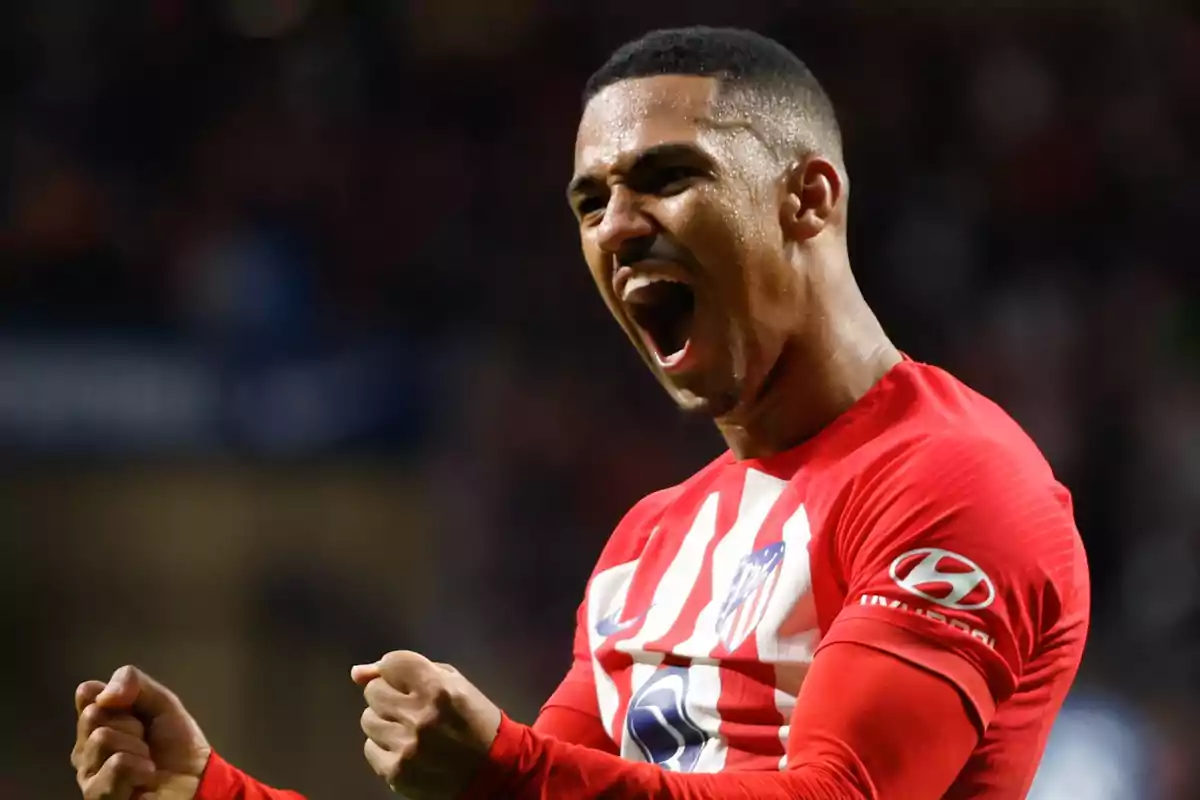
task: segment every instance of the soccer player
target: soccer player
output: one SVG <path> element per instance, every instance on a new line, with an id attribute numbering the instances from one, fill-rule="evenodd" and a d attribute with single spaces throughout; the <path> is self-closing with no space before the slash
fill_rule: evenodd
<path id="1" fill-rule="evenodd" d="M 511 720 L 455 670 L 403 651 L 351 670 L 367 701 L 362 720 L 367 761 L 392 787 L 413 798 L 787 798 L 1014 799 L 1027 793 L 1051 726 L 1080 664 L 1089 618 L 1089 575 L 1069 497 L 1032 441 L 1002 410 L 941 370 L 907 358 L 889 341 L 855 285 L 847 252 L 848 180 L 831 103 L 808 69 L 780 44 L 746 31 L 692 28 L 654 32 L 617 50 L 587 84 L 569 193 L 585 256 L 600 294 L 650 370 L 681 409 L 713 419 L 729 450 L 678 486 L 648 495 L 623 518 L 601 555 L 580 605 L 572 666 L 532 727 Z M 157 787 L 156 800 L 261 800 L 299 796 L 264 787 L 217 756 L 175 695 L 133 668 L 121 668 L 108 683 L 83 683 L 76 696 L 80 719 L 74 760 L 85 799 L 127 798 L 140 787 Z"/>

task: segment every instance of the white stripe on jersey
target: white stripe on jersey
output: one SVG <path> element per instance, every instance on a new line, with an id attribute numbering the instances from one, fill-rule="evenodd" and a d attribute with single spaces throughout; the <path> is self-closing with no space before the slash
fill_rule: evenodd
<path id="1" fill-rule="evenodd" d="M 587 591 L 587 633 L 591 652 L 595 653 L 603 640 L 597 630 L 598 622 L 607 615 L 617 613 L 624 608 L 637 561 L 630 561 L 595 575 Z M 600 713 L 606 730 L 611 732 L 620 701 L 619 691 L 614 680 L 602 667 L 599 661 L 593 657 L 592 664 Z"/>
<path id="2" fill-rule="evenodd" d="M 721 669 L 718 663 L 694 664 L 689 669 L 690 686 L 687 698 L 687 709 L 693 721 L 711 737 L 704 747 L 693 771 L 701 773 L 711 773 L 720 772 L 724 767 L 728 750 L 726 740 L 719 734 L 720 718 L 717 704 L 721 694 Z"/>
<path id="3" fill-rule="evenodd" d="M 715 547 L 712 556 L 712 593 L 707 604 L 699 614 L 691 634 L 686 641 L 672 648 L 674 654 L 693 659 L 689 673 L 691 681 L 687 701 L 688 710 L 692 718 L 711 738 L 701 755 L 694 772 L 718 772 L 723 770 L 728 749 L 726 741 L 720 733 L 721 720 L 718 709 L 722 688 L 719 662 L 711 661 L 711 652 L 720 642 L 715 622 L 740 560 L 753 551 L 758 533 L 767 515 L 787 484 L 763 473 L 748 469 L 736 520 L 730 530 Z"/>
<path id="4" fill-rule="evenodd" d="M 641 628 L 633 637 L 616 642 L 616 650 L 634 655 L 635 661 L 645 660 L 644 644 L 660 638 L 669 632 L 684 608 L 700 573 L 709 543 L 716 534 L 716 521 L 720 494 L 714 493 L 707 497 L 671 564 L 667 568 L 654 591 L 652 603 Z M 636 681 L 631 688 L 631 697 L 637 693 L 642 684 Z"/>
<path id="5" fill-rule="evenodd" d="M 758 631 L 758 651 L 761 662 L 776 664 L 775 704 L 785 722 L 779 733 L 784 752 L 779 765 L 781 770 L 786 768 L 790 719 L 796 705 L 796 694 L 813 658 L 820 634 L 811 582 L 810 554 L 808 548 L 811 532 L 805 507 L 801 505 L 783 525 L 782 535 L 785 546 L 784 560 L 779 570 L 778 591 L 773 594 Z"/>
<path id="6" fill-rule="evenodd" d="M 811 533 L 805 508 L 802 504 L 782 526 L 782 536 L 785 546 L 783 562 L 778 570 L 778 582 L 758 628 L 758 655 L 764 663 L 810 663 L 819 639 L 819 627 L 812 587 L 810 556 L 808 548 Z"/>
<path id="7" fill-rule="evenodd" d="M 712 557 L 712 592 L 709 602 L 698 615 L 692 634 L 687 640 L 673 648 L 673 653 L 690 658 L 708 658 L 719 643 L 716 619 L 729 591 L 739 563 L 753 551 L 758 533 L 766 517 L 786 486 L 786 482 L 754 470 L 747 470 L 737 518 L 729 533 L 717 544 Z M 713 709 L 717 705 L 713 697 Z"/>
<path id="8" fill-rule="evenodd" d="M 630 697 L 634 697 L 661 664 L 662 654 L 644 652 L 644 645 L 668 633 L 684 609 L 699 576 L 709 544 L 716 534 L 716 523 L 719 504 L 719 493 L 712 493 L 704 502 L 677 553 L 655 589 L 651 607 L 641 628 L 633 637 L 617 642 L 615 649 L 633 654 L 635 661 L 631 669 Z M 719 671 L 713 667 L 710 676 L 698 676 L 694 667 L 689 676 L 691 686 L 687 709 L 697 724 L 708 733 L 715 733 L 719 718 L 715 717 L 715 698 L 719 696 Z M 620 731 L 621 756 L 627 759 L 642 761 L 644 757 L 625 729 Z M 710 713 L 698 713 L 690 699 L 698 692 L 713 699 Z M 710 745 L 703 754 L 698 769 L 709 759 Z"/>
<path id="9" fill-rule="evenodd" d="M 647 644 L 661 642 L 675 656 L 688 660 L 684 708 L 691 723 L 710 738 L 689 769 L 698 772 L 716 772 L 725 769 L 730 745 L 721 734 L 720 702 L 723 691 L 741 692 L 745 675 L 722 676 L 722 662 L 714 653 L 722 647 L 717 621 L 740 566 L 757 548 L 777 542 L 771 534 L 761 541 L 764 525 L 789 483 L 756 470 L 746 470 L 736 518 L 728 531 L 715 542 L 721 497 L 720 491 L 706 497 L 672 559 L 659 579 L 641 625 L 629 639 L 618 639 L 613 646 L 633 659 L 625 678 L 616 682 L 594 662 L 598 698 L 605 728 L 615 735 L 623 758 L 641 761 L 647 756 L 617 714 L 647 685 L 665 660 L 661 652 L 645 652 Z M 811 533 L 805 508 L 801 505 L 777 529 L 784 545 L 782 560 L 757 592 L 751 593 L 726 626 L 734 639 L 755 634 L 760 662 L 775 665 L 775 687 L 755 687 L 768 690 L 782 719 L 778 734 L 785 754 L 795 698 L 819 640 L 808 547 Z M 639 560 L 612 568 L 593 578 L 588 601 L 589 643 L 595 653 L 606 640 L 596 629 L 600 620 L 625 621 L 622 613 Z M 711 546 L 711 586 L 697 586 Z M 678 644 L 662 640 L 671 632 L 686 639 Z M 781 768 L 786 765 L 786 754 L 778 761 Z M 732 684 L 723 687 L 723 677 Z"/>

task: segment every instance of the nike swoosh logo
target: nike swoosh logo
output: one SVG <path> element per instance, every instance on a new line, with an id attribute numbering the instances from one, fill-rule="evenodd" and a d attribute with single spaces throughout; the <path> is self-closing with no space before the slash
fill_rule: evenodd
<path id="1" fill-rule="evenodd" d="M 610 636 L 628 629 L 635 625 L 646 617 L 650 610 L 650 607 L 640 614 L 632 618 L 625 621 L 619 621 L 620 611 L 619 611 L 601 619 L 595 624 L 595 630 L 598 635 L 604 637 Z"/>

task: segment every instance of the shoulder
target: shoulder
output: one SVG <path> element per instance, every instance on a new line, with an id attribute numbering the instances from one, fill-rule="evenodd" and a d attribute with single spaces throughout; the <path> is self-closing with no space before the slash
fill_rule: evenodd
<path id="1" fill-rule="evenodd" d="M 896 492 L 920 492 L 925 503 L 970 500 L 990 503 L 1009 502 L 1030 496 L 1042 496 L 1060 505 L 1069 506 L 1069 492 L 1056 478 L 1048 462 L 1032 443 L 1009 435 L 998 436 L 986 430 L 952 427 L 940 429 L 918 428 L 905 432 L 884 443 L 862 462 L 861 467 L 851 478 L 859 501 L 890 500 Z"/>
<path id="2" fill-rule="evenodd" d="M 1070 493 L 1055 477 L 1049 464 L 1032 444 L 1007 435 L 997 437 L 987 431 L 955 428 L 935 431 L 922 430 L 895 440 L 890 446 L 879 449 L 848 481 L 841 520 L 877 540 L 899 535 L 899 528 L 926 528 L 925 536 L 978 540 L 978 546 L 996 550 L 1020 549 L 1029 552 L 1074 545 L 1077 539 Z"/>
<path id="3" fill-rule="evenodd" d="M 939 368 L 907 361 L 892 380 L 891 401 L 877 411 L 875 425 L 841 469 L 841 478 L 858 502 L 890 501 L 895 492 L 921 492 L 926 501 L 972 498 L 1012 501 L 1024 495 L 1044 495 L 1069 508 L 1070 498 L 1039 448 L 1018 423 L 998 405 Z"/>
<path id="4" fill-rule="evenodd" d="M 1001 571 L 1042 576 L 1069 592 L 1086 574 L 1081 541 L 1076 528 L 1070 491 L 1057 480 L 1047 459 L 1020 426 L 996 404 L 936 367 L 907 362 L 894 384 L 898 400 L 881 409 L 878 429 L 830 476 L 838 554 L 844 569 L 898 555 L 908 549 L 941 548 Z"/>
<path id="5" fill-rule="evenodd" d="M 1030 637 L 1019 648 L 1031 653 L 1037 630 L 1046 631 L 1066 614 L 1073 614 L 1089 601 L 1089 574 L 1082 541 L 1075 523 L 1069 494 L 1036 449 L 1005 437 L 990 436 L 986 431 L 948 430 L 902 442 L 873 472 L 863 473 L 850 492 L 837 531 L 839 561 L 850 576 L 886 576 L 884 584 L 913 591 L 921 579 L 938 588 L 949 578 L 943 572 L 963 570 L 986 577 L 986 584 L 1001 597 L 1010 617 L 1028 620 Z"/>
<path id="6" fill-rule="evenodd" d="M 1010 696 L 1033 656 L 1048 650 L 1061 635 L 1078 642 L 1086 631 L 1088 616 L 1088 569 L 1069 494 L 1033 441 L 998 406 L 938 369 L 908 364 L 892 383 L 891 398 L 877 407 L 867 433 L 839 460 L 830 459 L 822 476 L 827 512 L 824 526 L 831 567 L 838 578 L 845 604 L 834 623 L 841 638 L 858 635 L 866 641 L 891 643 L 891 650 L 954 680 L 972 700 L 984 721 L 992 716 L 995 704 Z M 941 651 L 958 654 L 971 668 L 948 664 Z"/>

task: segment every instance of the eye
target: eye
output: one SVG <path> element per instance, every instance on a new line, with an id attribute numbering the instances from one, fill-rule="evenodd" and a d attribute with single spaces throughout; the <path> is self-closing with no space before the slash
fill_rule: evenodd
<path id="1" fill-rule="evenodd" d="M 579 199 L 576 206 L 576 212 L 581 219 L 604 209 L 606 204 L 605 200 L 598 196 L 586 196 Z"/>
<path id="2" fill-rule="evenodd" d="M 661 196 L 671 196 L 681 193 L 693 185 L 697 179 L 703 177 L 703 172 L 694 167 L 681 165 L 668 167 L 658 170 L 648 179 L 644 190 Z"/>

